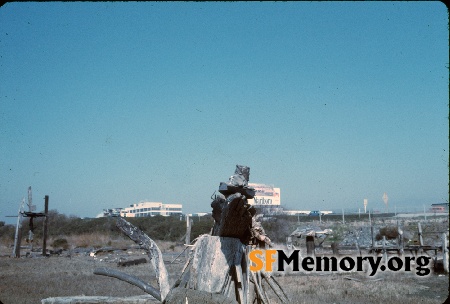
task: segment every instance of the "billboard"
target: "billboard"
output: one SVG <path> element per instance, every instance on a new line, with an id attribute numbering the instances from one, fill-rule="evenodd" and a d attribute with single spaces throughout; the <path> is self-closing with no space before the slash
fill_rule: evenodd
<path id="1" fill-rule="evenodd" d="M 262 206 L 280 206 L 280 188 L 276 188 L 272 185 L 252 183 L 248 183 L 249 186 L 254 188 L 256 192 L 254 199 L 248 199 L 249 204 L 253 205 Z"/>

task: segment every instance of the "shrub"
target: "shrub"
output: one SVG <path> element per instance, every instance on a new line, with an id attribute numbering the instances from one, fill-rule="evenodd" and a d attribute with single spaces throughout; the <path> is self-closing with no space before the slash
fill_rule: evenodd
<path id="1" fill-rule="evenodd" d="M 8 243 L 14 241 L 15 233 L 15 227 L 12 225 L 5 225 L 1 227 L 0 228 L 0 242 L 4 243 Z"/>
<path id="2" fill-rule="evenodd" d="M 398 236 L 399 235 L 397 227 L 388 227 L 390 226 L 381 228 L 378 234 L 376 235 L 376 239 L 377 241 L 382 240 L 383 236 L 385 236 L 387 240 L 392 239 L 396 239 Z"/>
<path id="3" fill-rule="evenodd" d="M 67 239 L 63 238 L 57 238 L 59 239 L 55 239 L 52 243 L 52 247 L 55 248 L 61 248 L 65 250 L 66 250 L 70 247 L 69 246 Z"/>

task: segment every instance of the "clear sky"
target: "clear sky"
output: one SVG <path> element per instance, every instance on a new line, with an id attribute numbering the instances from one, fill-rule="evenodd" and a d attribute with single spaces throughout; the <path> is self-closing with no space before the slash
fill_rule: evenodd
<path id="1" fill-rule="evenodd" d="M 212 193 L 233 174 L 236 164 L 250 166 L 250 182 L 273 184 L 281 189 L 281 203 L 291 209 L 313 209 L 360 208 L 367 197 L 370 208 L 384 209 L 383 192 L 388 193 L 390 206 L 420 206 L 448 202 L 449 192 L 449 52 L 448 11 L 442 2 L 381 2 L 99 2 L 75 2 L 7 3 L 0 8 L 0 221 L 10 221 L 4 216 L 17 214 L 19 204 L 31 185 L 37 210 L 43 210 L 44 196 L 49 194 L 50 208 L 69 215 L 93 218 L 105 208 L 124 207 L 143 200 L 183 204 L 183 212 L 209 212 Z"/>

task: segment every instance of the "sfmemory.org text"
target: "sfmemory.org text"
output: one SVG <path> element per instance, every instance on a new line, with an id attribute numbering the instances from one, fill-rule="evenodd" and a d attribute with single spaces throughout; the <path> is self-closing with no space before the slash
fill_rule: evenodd
<path id="1" fill-rule="evenodd" d="M 262 269 L 269 272 L 274 271 L 284 271 L 286 265 L 292 265 L 292 271 L 300 271 L 300 267 L 304 271 L 310 272 L 313 271 L 364 271 L 364 264 L 369 265 L 371 270 L 369 276 L 373 276 L 379 271 L 416 271 L 416 275 L 423 276 L 429 275 L 431 271 L 429 268 L 431 258 L 427 256 L 409 256 L 399 257 L 397 256 L 391 257 L 384 263 L 382 263 L 383 258 L 379 256 L 349 256 L 337 258 L 338 257 L 300 257 L 299 250 L 295 250 L 289 255 L 282 250 L 262 250 L 256 249 L 249 252 L 250 268 L 251 271 L 258 271 Z M 413 261 L 415 265 L 413 269 Z"/>

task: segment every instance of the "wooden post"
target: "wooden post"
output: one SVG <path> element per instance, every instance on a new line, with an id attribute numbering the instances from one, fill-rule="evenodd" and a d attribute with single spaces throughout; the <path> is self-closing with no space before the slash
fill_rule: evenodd
<path id="1" fill-rule="evenodd" d="M 333 255 L 338 256 L 339 256 L 339 243 L 337 242 L 333 242 L 331 245 L 332 250 L 333 254 Z"/>
<path id="2" fill-rule="evenodd" d="M 191 224 L 189 215 L 187 213 L 186 218 L 186 227 L 187 227 L 185 239 L 185 243 L 186 245 L 190 245 L 190 240 L 191 228 Z M 186 250 L 185 255 L 187 261 L 189 258 L 189 254 L 190 250 Z"/>
<path id="3" fill-rule="evenodd" d="M 307 256 L 314 256 L 315 252 L 315 249 L 314 236 L 306 236 L 306 240 Z"/>
<path id="4" fill-rule="evenodd" d="M 293 252 L 293 247 L 292 236 L 288 236 L 286 239 L 286 246 L 289 254 L 291 254 L 292 250 Z"/>
<path id="5" fill-rule="evenodd" d="M 344 211 L 344 209 L 342 209 L 342 216 L 343 224 L 345 224 Z"/>
<path id="6" fill-rule="evenodd" d="M 424 244 L 423 242 L 423 238 L 421 224 L 422 223 L 418 222 L 418 232 L 420 247 L 419 251 L 421 254 L 423 249 L 422 249 Z"/>
<path id="7" fill-rule="evenodd" d="M 361 255 L 361 250 L 359 244 L 359 236 L 357 236 L 356 239 L 356 244 L 355 242 L 357 252 L 359 252 L 360 257 Z"/>
<path id="8" fill-rule="evenodd" d="M 22 228 L 21 230 L 22 224 L 22 212 L 25 201 L 24 197 L 19 208 L 18 215 L 18 217 L 16 225 L 15 237 L 14 244 L 13 253 L 13 257 L 20 258 L 20 252 L 21 238 Z"/>
<path id="9" fill-rule="evenodd" d="M 374 250 L 374 239 L 373 224 L 371 219 L 370 210 L 369 212 L 369 218 L 371 233 L 371 242 L 372 250 Z"/>
<path id="10" fill-rule="evenodd" d="M 387 262 L 387 257 L 386 242 L 386 238 L 383 234 L 382 247 L 383 255 L 384 263 L 386 266 Z"/>
<path id="11" fill-rule="evenodd" d="M 48 209 L 49 197 L 47 194 L 45 197 L 45 214 L 43 226 L 43 244 L 42 255 L 44 256 L 48 255 L 46 254 L 47 240 L 48 222 Z"/>
<path id="12" fill-rule="evenodd" d="M 447 244 L 447 240 L 446 233 L 442 233 L 441 238 L 442 236 L 442 244 L 443 260 L 443 264 L 444 272 L 448 273 L 449 271 L 448 258 L 449 260 L 448 253 Z"/>

